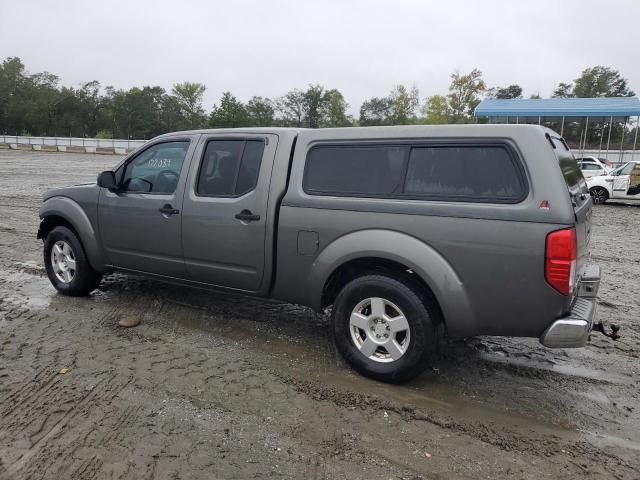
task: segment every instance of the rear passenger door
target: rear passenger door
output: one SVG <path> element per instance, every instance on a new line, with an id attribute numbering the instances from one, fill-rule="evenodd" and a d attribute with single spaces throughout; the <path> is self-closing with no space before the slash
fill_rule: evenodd
<path id="1" fill-rule="evenodd" d="M 263 279 L 265 256 L 265 238 L 270 179 L 277 143 L 277 136 L 264 134 L 215 134 L 202 136 L 193 161 L 184 198 L 182 221 L 182 239 L 187 278 L 197 282 L 247 291 L 259 291 Z"/>

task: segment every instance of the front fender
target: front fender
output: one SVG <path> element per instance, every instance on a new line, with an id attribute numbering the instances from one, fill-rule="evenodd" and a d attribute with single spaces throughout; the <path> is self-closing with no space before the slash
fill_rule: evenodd
<path id="1" fill-rule="evenodd" d="M 311 303 L 314 308 L 320 308 L 321 294 L 324 286 L 329 277 L 335 270 L 346 262 L 360 258 L 375 257 L 394 261 L 403 264 L 419 275 L 430 288 L 440 305 L 450 335 L 459 337 L 473 334 L 476 330 L 477 322 L 463 284 L 450 264 L 434 249 L 420 240 L 401 232 L 379 229 L 368 229 L 348 234 L 337 239 L 323 249 L 312 265 L 310 275 L 310 292 L 314 292 Z"/>
<path id="2" fill-rule="evenodd" d="M 40 218 L 44 219 L 49 216 L 57 216 L 62 218 L 72 225 L 79 237 L 91 266 L 95 270 L 101 272 L 105 271 L 105 263 L 101 248 L 100 248 L 98 236 L 86 213 L 79 204 L 70 198 L 61 196 L 55 196 L 45 200 L 42 205 L 39 211 Z"/>
<path id="3" fill-rule="evenodd" d="M 593 177 L 587 181 L 587 185 L 588 189 L 590 189 L 596 186 L 601 187 L 606 189 L 609 195 L 609 198 L 612 198 L 613 194 L 613 181 L 605 181 L 606 176 L 596 176 L 598 177 Z M 607 177 L 610 178 L 612 177 Z"/>

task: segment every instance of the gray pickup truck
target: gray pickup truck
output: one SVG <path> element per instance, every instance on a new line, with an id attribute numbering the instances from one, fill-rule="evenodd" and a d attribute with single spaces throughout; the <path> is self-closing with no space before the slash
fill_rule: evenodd
<path id="1" fill-rule="evenodd" d="M 353 128 L 312 130 L 267 128 L 192 131 L 173 133 L 154 138 L 111 170 L 99 174 L 97 184 L 55 189 L 44 194 L 38 238 L 44 239 L 44 260 L 49 278 L 59 293 L 85 296 L 97 287 L 103 274 L 117 270 L 197 287 L 214 288 L 305 305 L 322 312 L 330 306 L 337 349 L 358 372 L 379 380 L 401 383 L 425 369 L 441 335 L 457 338 L 478 335 L 537 337 L 547 347 L 579 347 L 585 344 L 594 321 L 600 269 L 588 261 L 592 202 L 580 169 L 563 139 L 549 129 L 526 125 L 461 125 Z"/>

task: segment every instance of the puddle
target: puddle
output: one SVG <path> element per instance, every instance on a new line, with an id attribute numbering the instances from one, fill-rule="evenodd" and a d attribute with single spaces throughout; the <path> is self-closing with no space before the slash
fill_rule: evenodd
<path id="1" fill-rule="evenodd" d="M 392 385 L 374 381 L 361 376 L 349 369 L 334 350 L 332 344 L 323 346 L 314 345 L 312 341 L 331 342 L 325 335 L 304 339 L 275 334 L 270 326 L 248 320 L 230 319 L 205 312 L 181 303 L 175 305 L 187 309 L 196 310 L 195 314 L 167 313 L 169 321 L 185 328 L 210 332 L 225 340 L 241 343 L 251 350 L 269 355 L 270 359 L 264 360 L 276 371 L 286 372 L 286 376 L 316 383 L 331 390 L 373 395 L 383 401 L 402 406 L 409 406 L 426 412 L 434 411 L 451 418 L 469 422 L 488 422 L 513 428 L 534 429 L 551 434 L 572 435 L 575 431 L 575 424 L 555 418 L 550 421 L 519 412 L 517 407 L 503 405 L 502 399 L 485 398 L 487 392 L 463 393 L 468 387 L 434 370 L 428 371 L 407 385 Z M 502 383 L 497 381 L 496 389 L 504 388 Z"/>
<path id="2" fill-rule="evenodd" d="M 542 363 L 532 359 L 524 360 L 513 358 L 507 358 L 489 354 L 481 353 L 480 358 L 488 362 L 513 366 L 518 368 L 539 370 L 548 372 L 552 372 L 563 375 L 610 383 L 625 384 L 631 383 L 630 379 L 601 370 L 580 366 L 547 362 Z"/>
<path id="3" fill-rule="evenodd" d="M 0 285 L 0 291 L 5 290 L 9 290 L 4 298 L 4 301 L 19 305 L 23 305 L 28 308 L 33 309 L 43 309 L 48 307 L 52 298 L 56 293 L 48 278 L 22 271 L 14 272 L 3 270 L 0 273 L 0 277 L 3 281 Z"/>
<path id="4" fill-rule="evenodd" d="M 640 452 L 640 444 L 639 442 L 612 435 L 587 431 L 579 431 L 587 436 L 591 443 L 599 447 L 611 447 L 622 448 Z"/>

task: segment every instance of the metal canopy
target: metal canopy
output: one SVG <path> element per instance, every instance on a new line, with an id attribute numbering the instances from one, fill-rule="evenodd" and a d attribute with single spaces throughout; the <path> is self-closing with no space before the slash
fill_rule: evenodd
<path id="1" fill-rule="evenodd" d="M 640 99 L 636 97 L 607 97 L 605 98 L 561 98 L 539 99 L 493 99 L 483 100 L 474 111 L 476 117 L 572 117 L 624 117 L 640 115 Z"/>

